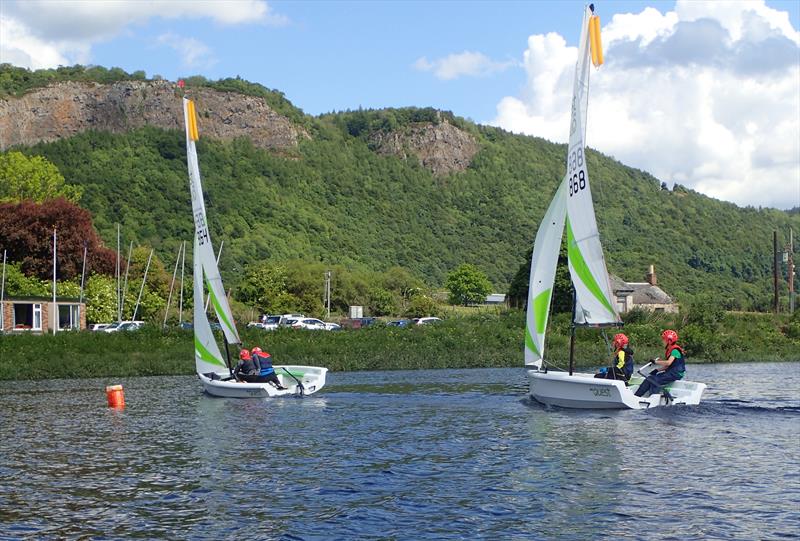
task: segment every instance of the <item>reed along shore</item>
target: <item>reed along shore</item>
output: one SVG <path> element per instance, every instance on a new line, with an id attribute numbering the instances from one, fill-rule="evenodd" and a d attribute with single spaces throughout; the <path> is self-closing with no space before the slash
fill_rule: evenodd
<path id="1" fill-rule="evenodd" d="M 328 367 L 332 371 L 391 370 L 455 368 L 523 367 L 524 313 L 517 310 L 449 318 L 437 324 L 402 328 L 378 325 L 356 330 L 322 331 L 241 329 L 244 348 L 259 346 L 272 354 L 275 364 L 304 364 Z M 72 378 L 190 375 L 194 373 L 193 336 L 192 331 L 146 327 L 138 331 L 113 333 L 95 332 L 62 332 L 55 335 L 10 334 L 0 335 L 0 380 L 34 380 Z M 663 355 L 659 334 L 665 328 L 676 328 L 688 355 L 689 363 L 767 361 L 800 361 L 800 316 L 728 313 L 719 321 L 708 324 L 711 328 L 695 324 L 683 324 L 680 315 L 654 314 L 626 324 L 621 330 L 606 329 L 609 341 L 615 332 L 624 332 L 629 336 L 637 364 L 642 365 L 650 358 Z M 552 317 L 544 354 L 553 368 L 567 368 L 569 353 L 569 315 L 561 314 Z M 602 334 L 599 330 L 577 329 L 576 367 L 593 367 L 605 365 L 610 357 Z M 229 346 L 234 366 L 238 356 L 236 346 Z"/>

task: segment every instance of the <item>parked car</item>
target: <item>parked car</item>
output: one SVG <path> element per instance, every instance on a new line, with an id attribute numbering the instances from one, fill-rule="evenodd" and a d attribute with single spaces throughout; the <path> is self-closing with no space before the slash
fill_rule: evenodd
<path id="1" fill-rule="evenodd" d="M 354 329 L 358 329 L 366 327 L 378 323 L 378 319 L 374 317 L 363 317 L 361 318 L 350 318 L 344 319 L 341 323 L 343 327 Z"/>
<path id="2" fill-rule="evenodd" d="M 103 328 L 103 332 L 109 333 L 121 331 L 137 330 L 144 326 L 144 321 L 125 321 L 113 323 L 104 329 Z"/>
<path id="3" fill-rule="evenodd" d="M 278 315 L 268 315 L 262 323 L 262 328 L 265 330 L 276 330 L 280 324 L 282 316 Z"/>
<path id="4" fill-rule="evenodd" d="M 422 317 L 420 318 L 415 318 L 414 321 L 416 325 L 420 325 L 433 324 L 442 321 L 440 318 L 436 317 Z"/>
<path id="5" fill-rule="evenodd" d="M 191 322 L 184 321 L 179 324 L 179 328 L 185 330 L 193 330 L 193 323 Z"/>
<path id="6" fill-rule="evenodd" d="M 387 322 L 387 326 L 401 327 L 401 328 L 410 326 L 413 322 L 411 320 L 407 319 L 400 319 L 402 320 L 398 320 Z"/>
<path id="7" fill-rule="evenodd" d="M 124 322 L 119 326 L 118 331 L 135 331 L 140 329 L 146 324 L 142 321 L 127 321 L 129 322 Z"/>
<path id="8" fill-rule="evenodd" d="M 93 324 L 89 326 L 89 330 L 94 332 L 106 330 L 104 329 L 108 328 L 111 324 L 109 323 L 96 323 L 98 324 Z"/>
<path id="9" fill-rule="evenodd" d="M 325 327 L 325 330 L 332 331 L 337 330 L 341 330 L 341 326 L 338 324 L 330 322 L 326 322 L 324 323 Z"/>
<path id="10" fill-rule="evenodd" d="M 326 330 L 326 324 L 322 321 L 318 319 L 312 318 L 304 318 L 300 319 L 292 320 L 291 327 L 297 329 L 320 330 Z"/>
<path id="11" fill-rule="evenodd" d="M 279 326 L 291 326 L 298 320 L 305 318 L 307 316 L 300 314 L 284 314 L 280 316 L 278 323 Z"/>

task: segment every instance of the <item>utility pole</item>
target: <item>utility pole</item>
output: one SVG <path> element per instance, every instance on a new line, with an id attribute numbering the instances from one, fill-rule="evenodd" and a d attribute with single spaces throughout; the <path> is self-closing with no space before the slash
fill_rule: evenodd
<path id="1" fill-rule="evenodd" d="M 795 271 L 793 261 L 793 231 L 790 227 L 788 251 L 788 274 L 789 296 L 789 306 L 790 314 L 793 314 L 795 306 L 794 279 Z"/>
<path id="2" fill-rule="evenodd" d="M 774 294 L 773 309 L 775 314 L 777 314 L 779 310 L 778 280 L 778 268 L 779 270 L 777 231 L 773 231 L 773 280 Z"/>
<path id="3" fill-rule="evenodd" d="M 327 271 L 324 273 L 325 279 L 325 301 L 327 312 L 326 319 L 330 319 L 330 313 L 331 291 L 330 287 L 331 285 L 331 271 Z"/>

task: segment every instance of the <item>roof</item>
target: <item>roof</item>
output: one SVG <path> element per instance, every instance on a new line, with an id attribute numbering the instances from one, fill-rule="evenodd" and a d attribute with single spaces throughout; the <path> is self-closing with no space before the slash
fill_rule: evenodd
<path id="1" fill-rule="evenodd" d="M 16 302 L 22 303 L 34 301 L 41 301 L 48 302 L 52 304 L 53 300 L 52 296 L 5 296 L 2 301 L 15 303 Z M 67 303 L 78 304 L 79 300 L 79 297 L 60 297 L 60 296 L 55 298 L 57 303 Z"/>
<path id="2" fill-rule="evenodd" d="M 616 276 L 610 274 L 610 279 L 613 291 L 617 295 L 624 294 L 633 296 L 633 303 L 637 305 L 660 304 L 674 304 L 675 302 L 669 295 L 656 285 L 652 285 L 647 282 L 627 282 Z"/>

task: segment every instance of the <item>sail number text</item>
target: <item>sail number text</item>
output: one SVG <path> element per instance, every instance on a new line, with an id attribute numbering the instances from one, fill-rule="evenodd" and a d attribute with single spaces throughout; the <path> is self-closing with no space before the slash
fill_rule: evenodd
<path id="1" fill-rule="evenodd" d="M 200 211 L 195 214 L 196 233 L 198 240 L 198 245 L 201 246 L 208 242 L 209 238 L 204 212 Z"/>
<path id="2" fill-rule="evenodd" d="M 569 192 L 569 196 L 577 195 L 578 192 L 586 188 L 586 174 L 584 168 L 584 160 L 583 149 L 579 147 L 577 149 L 572 151 L 569 156 L 568 162 L 569 178 L 568 176 Z"/>

